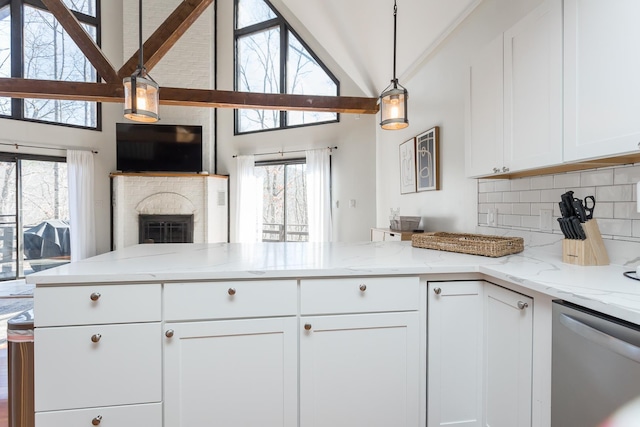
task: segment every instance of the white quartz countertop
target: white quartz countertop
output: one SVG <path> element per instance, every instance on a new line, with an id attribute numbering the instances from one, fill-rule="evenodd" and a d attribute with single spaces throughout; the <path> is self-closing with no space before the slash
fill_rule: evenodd
<path id="1" fill-rule="evenodd" d="M 128 282 L 150 282 L 329 277 L 388 275 L 413 275 L 463 273 L 478 273 L 517 284 L 522 287 L 578 304 L 640 325 L 640 282 L 623 276 L 624 267 L 615 265 L 582 267 L 563 263 L 560 257 L 539 249 L 527 249 L 519 254 L 498 258 L 492 258 L 416 248 L 408 242 L 319 243 L 189 244 L 136 245 L 27 276 L 27 283 L 42 285 Z"/>

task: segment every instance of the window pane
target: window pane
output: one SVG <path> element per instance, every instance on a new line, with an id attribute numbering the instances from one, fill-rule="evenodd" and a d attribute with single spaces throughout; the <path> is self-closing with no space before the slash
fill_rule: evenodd
<path id="1" fill-rule="evenodd" d="M 16 229 L 16 183 L 15 162 L 3 162 L 0 162 L 0 271 L 0 279 L 3 280 L 17 278 L 17 273 L 16 254 L 17 250 Z"/>
<path id="2" fill-rule="evenodd" d="M 280 31 L 278 27 L 238 38 L 237 43 L 237 91 L 261 93 L 280 93 L 280 59 L 279 49 Z M 268 110 L 238 110 L 238 132 L 244 132 L 275 128 L 280 126 L 280 115 L 278 111 Z"/>
<path id="3" fill-rule="evenodd" d="M 306 164 L 294 164 L 290 165 L 286 165 L 286 229 L 287 233 L 286 238 L 287 241 L 308 241 L 308 223 L 306 181 Z"/>
<path id="4" fill-rule="evenodd" d="M 91 16 L 96 17 L 96 0 L 64 0 L 63 2 L 69 9 Z"/>
<path id="5" fill-rule="evenodd" d="M 276 18 L 276 16 L 267 4 L 262 0 L 237 0 L 237 27 L 238 29 Z"/>
<path id="6" fill-rule="evenodd" d="M 0 9 L 0 77 L 6 78 L 11 77 L 11 52 L 10 48 L 11 36 L 10 26 L 11 22 L 10 15 L 10 10 L 9 6 L 6 6 Z M 0 97 L 0 115 L 11 115 L 11 99 L 6 97 Z"/>
<path id="7" fill-rule="evenodd" d="M 284 241 L 285 230 L 284 215 L 284 165 L 273 165 L 256 167 L 256 175 L 262 180 L 263 184 L 263 241 Z"/>
<path id="8" fill-rule="evenodd" d="M 24 275 L 57 266 L 69 262 L 70 253 L 69 204 L 68 200 L 67 167 L 66 163 L 61 162 L 26 160 L 22 160 L 21 166 L 22 178 L 22 218 L 24 226 Z"/>
<path id="9" fill-rule="evenodd" d="M 95 70 L 77 46 L 54 17 L 48 12 L 25 6 L 24 29 L 24 78 L 69 81 L 98 81 Z M 33 99 L 25 99 L 25 118 L 84 126 L 95 127 L 97 122 L 97 108 L 96 103 L 80 101 L 68 101 Z M 82 24 L 94 39 L 96 38 L 96 28 Z"/>
<path id="10" fill-rule="evenodd" d="M 337 95 L 337 85 L 294 35 L 290 33 L 289 38 L 287 70 L 287 93 L 292 94 L 335 96 Z M 287 112 L 287 124 L 288 126 L 337 120 L 337 113 L 293 111 Z"/>

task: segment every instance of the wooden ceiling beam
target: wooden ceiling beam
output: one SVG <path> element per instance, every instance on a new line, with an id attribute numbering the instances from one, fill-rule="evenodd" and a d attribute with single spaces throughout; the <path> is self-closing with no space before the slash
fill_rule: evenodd
<path id="1" fill-rule="evenodd" d="M 100 77 L 109 83 L 114 83 L 122 80 L 118 75 L 113 66 L 103 53 L 101 49 L 81 25 L 77 19 L 73 14 L 61 0 L 41 0 L 47 8 L 59 22 L 96 70 Z"/>
<path id="2" fill-rule="evenodd" d="M 214 0 L 183 0 L 182 2 L 149 38 L 143 45 L 143 62 L 147 71 L 151 70 L 175 44 L 180 38 L 191 26 Z M 118 70 L 118 76 L 120 80 L 130 75 L 136 70 L 139 60 L 139 50 Z"/>
<path id="3" fill-rule="evenodd" d="M 160 105 L 207 107 L 212 108 L 236 108 L 307 111 L 332 112 L 358 114 L 376 114 L 378 110 L 377 98 L 271 94 L 162 87 L 160 91 Z M 36 98 L 119 103 L 124 103 L 124 92 L 122 83 L 96 83 L 57 81 L 13 78 L 0 78 L 0 96 L 19 98 Z"/>

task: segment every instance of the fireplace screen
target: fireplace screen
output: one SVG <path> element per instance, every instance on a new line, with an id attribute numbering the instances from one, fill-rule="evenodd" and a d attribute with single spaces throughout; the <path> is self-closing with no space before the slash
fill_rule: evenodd
<path id="1" fill-rule="evenodd" d="M 193 243 L 193 215 L 139 215 L 139 243 Z"/>

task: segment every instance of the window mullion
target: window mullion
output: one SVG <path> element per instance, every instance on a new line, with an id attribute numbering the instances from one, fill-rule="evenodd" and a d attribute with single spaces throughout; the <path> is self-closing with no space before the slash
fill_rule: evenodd
<path id="1" fill-rule="evenodd" d="M 288 45 L 288 37 L 289 35 L 286 24 L 283 21 L 280 26 L 280 35 L 281 33 L 280 42 L 280 94 L 287 94 L 287 67 Z M 286 128 L 288 124 L 287 119 L 286 111 L 280 111 L 280 128 Z"/>

